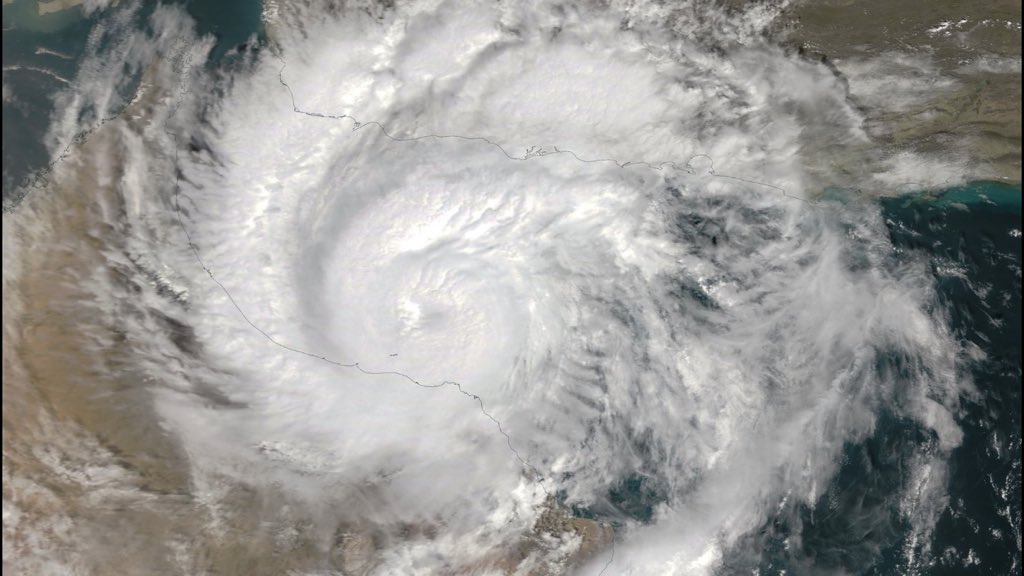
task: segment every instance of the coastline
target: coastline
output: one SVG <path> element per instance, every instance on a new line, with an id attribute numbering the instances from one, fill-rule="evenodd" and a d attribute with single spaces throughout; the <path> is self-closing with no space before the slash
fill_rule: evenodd
<path id="1" fill-rule="evenodd" d="M 159 427 L 159 417 L 147 409 L 148 393 L 140 384 L 145 375 L 128 370 L 130 345 L 102 313 L 84 280 L 108 267 L 102 252 L 115 248 L 126 232 L 110 225 L 111 219 L 103 210 L 124 211 L 117 191 L 109 182 L 117 182 L 116 167 L 109 174 L 88 163 L 99 158 L 117 158 L 121 142 L 117 130 L 126 120 L 119 120 L 90 134 L 88 141 L 76 147 L 73 160 L 62 167 L 51 188 L 29 196 L 28 205 L 17 208 L 31 213 L 32 225 L 12 225 L 24 234 L 23 246 L 4 251 L 5 293 L 10 279 L 13 297 L 4 301 L 4 398 L 4 455 L 5 503 L 8 499 L 8 478 L 14 479 L 10 492 L 29 522 L 55 513 L 64 503 L 77 513 L 91 513 L 97 501 L 87 501 L 95 486 L 70 481 L 51 483 L 55 496 L 35 502 L 26 486 L 46 484 L 53 467 L 36 454 L 34 446 L 44 442 L 68 453 L 84 449 L 68 438 L 81 438 L 110 469 L 124 469 L 123 477 L 101 482 L 101 488 L 124 485 L 119 506 L 132 506 L 133 498 L 168 497 L 168 507 L 131 511 L 129 525 L 136 529 L 129 552 L 143 549 L 172 555 L 163 537 L 166 533 L 207 535 L 197 524 L 208 519 L 196 501 L 187 457 Z M 209 565 L 191 564 L 190 569 L 215 568 L 265 573 L 297 567 L 324 548 L 322 519 L 313 519 L 272 562 L 251 560 L 268 556 L 265 549 L 279 550 L 274 535 L 261 531 L 273 495 L 261 494 L 248 485 L 224 488 L 222 501 L 242 511 L 224 520 L 236 538 L 215 542 L 189 542 Z M 347 527 L 332 535 L 337 563 L 348 571 L 370 570 L 374 565 L 351 560 L 374 545 L 372 528 Z M 605 554 L 609 549 L 610 531 L 593 521 L 570 517 L 555 507 L 546 520 L 564 533 L 568 528 L 583 536 L 588 554 Z M 1010 173 L 1007 182 L 978 180 L 942 191 L 905 191 L 895 196 L 932 197 L 937 201 L 956 190 L 995 185 L 1016 189 L 1018 211 L 1020 204 L 1020 164 L 1013 182 L 1013 165 L 994 161 Z M 151 120 L 153 102 L 161 93 L 156 90 L 143 101 L 132 104 L 131 122 Z M 118 565 L 101 565 L 102 570 L 127 570 L 158 565 L 164 560 L 139 555 Z M 18 275 L 8 279 L 8 258 L 20 260 Z M 111 530 L 125 530 L 113 515 L 99 518 L 100 524 L 109 521 Z M 265 3 L 267 35 L 272 35 L 271 0 Z M 496 565 L 515 569 L 511 555 L 494 560 Z M 102 335 L 83 343 L 83 326 Z M 84 457 L 68 459 L 86 469 L 91 463 Z M 91 366 L 87 372 L 73 371 L 72 366 Z M 8 214 L 4 215 L 5 240 L 8 233 Z M 117 552 L 112 541 L 101 543 Z"/>

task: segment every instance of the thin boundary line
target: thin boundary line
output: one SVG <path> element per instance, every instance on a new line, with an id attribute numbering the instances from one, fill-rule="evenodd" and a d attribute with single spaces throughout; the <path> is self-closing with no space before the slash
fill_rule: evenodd
<path id="1" fill-rule="evenodd" d="M 711 164 L 707 173 L 713 177 L 729 179 L 776 190 L 786 197 L 803 202 L 818 208 L 817 202 L 806 198 L 789 194 L 786 188 L 768 183 L 715 172 L 713 157 L 703 153 L 692 155 L 682 167 L 675 161 L 664 161 L 657 163 L 645 161 L 627 161 L 623 162 L 611 157 L 590 159 L 582 157 L 574 151 L 553 146 L 549 149 L 539 146 L 528 147 L 522 157 L 511 154 L 501 145 L 485 137 L 453 134 L 426 134 L 418 136 L 402 137 L 391 134 L 384 125 L 376 121 L 362 122 L 350 114 L 328 114 L 305 110 L 299 107 L 291 87 L 284 79 L 284 72 L 287 64 L 280 55 L 274 55 L 283 63 L 278 73 L 279 83 L 287 89 L 292 103 L 293 112 L 311 117 L 334 120 L 350 120 L 353 124 L 351 131 L 355 132 L 372 125 L 378 128 L 382 135 L 395 142 L 413 142 L 429 139 L 441 140 L 452 139 L 484 143 L 498 149 L 507 159 L 517 161 L 526 161 L 534 158 L 560 154 L 568 155 L 582 163 L 611 163 L 620 168 L 632 166 L 642 166 L 654 171 L 662 172 L 666 166 L 696 176 L 696 171 L 690 163 L 697 158 L 706 158 Z"/>
<path id="2" fill-rule="evenodd" d="M 690 163 L 697 158 L 705 158 L 710 162 L 709 175 L 773 189 L 785 196 L 817 208 L 817 202 L 789 194 L 784 187 L 749 179 L 714 172 L 714 158 L 704 153 L 691 156 L 682 168 L 674 161 L 666 161 L 655 164 L 647 161 L 620 161 L 614 158 L 602 158 L 590 159 L 582 157 L 574 151 L 553 146 L 549 149 L 537 146 L 528 147 L 522 157 L 510 154 L 503 146 L 485 137 L 450 134 L 428 134 L 410 137 L 394 136 L 378 121 L 361 122 L 350 114 L 327 114 L 303 110 L 297 104 L 294 92 L 283 76 L 287 63 L 278 55 L 282 65 L 278 73 L 279 83 L 287 90 L 295 113 L 311 117 L 333 120 L 347 120 L 353 122 L 352 133 L 374 125 L 384 137 L 398 143 L 407 143 L 430 139 L 440 140 L 451 139 L 483 143 L 498 149 L 508 160 L 521 161 L 557 154 L 568 155 L 580 163 L 612 163 L 618 167 L 641 166 L 661 173 L 666 166 L 693 175 L 697 172 Z M 279 348 L 342 368 L 354 369 L 366 375 L 377 376 L 389 375 L 399 377 L 421 388 L 435 389 L 452 386 L 461 394 L 475 401 L 481 413 L 492 422 L 503 437 L 509 450 L 517 461 L 532 474 L 539 487 L 549 498 L 553 496 L 543 482 L 548 478 L 515 447 L 511 436 L 497 418 L 487 410 L 482 397 L 466 390 L 460 382 L 448 380 L 433 384 L 424 383 L 404 372 L 388 370 L 368 370 L 356 362 L 347 363 L 289 345 L 276 339 L 251 320 L 225 285 L 219 280 L 203 259 L 184 222 L 180 207 L 180 176 L 175 176 L 174 207 L 178 223 L 187 240 L 189 248 L 200 267 L 221 290 L 245 322 L 268 341 Z M 167 124 L 183 103 L 185 97 L 190 91 L 187 87 L 187 80 L 183 80 L 184 87 L 179 90 L 178 98 L 162 129 L 174 145 L 174 158 L 176 174 L 179 161 L 178 138 L 167 128 Z M 599 524 L 612 530 L 608 559 L 598 574 L 603 576 L 614 560 L 616 539 L 613 523 L 603 522 Z M 192 58 L 190 53 L 182 65 L 182 75 L 187 75 Z"/>
<path id="3" fill-rule="evenodd" d="M 483 398 L 467 390 L 459 381 L 447 380 L 432 384 L 422 382 L 404 372 L 388 370 L 372 370 L 365 368 L 358 362 L 343 362 L 289 345 L 277 339 L 251 320 L 229 290 L 217 277 L 203 259 L 185 224 L 181 209 L 181 177 L 178 167 L 180 161 L 178 138 L 168 127 L 170 120 L 177 112 L 190 92 L 187 77 L 192 67 L 193 54 L 189 53 L 178 65 L 183 78 L 176 100 L 163 126 L 163 131 L 173 144 L 176 175 L 174 186 L 174 208 L 178 224 L 186 238 L 193 257 L 212 282 L 218 286 L 244 321 L 270 343 L 282 349 L 342 368 L 353 369 L 370 376 L 396 376 L 422 388 L 454 387 L 459 393 L 475 401 L 481 413 L 495 425 L 515 459 L 532 474 L 533 478 L 548 497 L 553 496 L 543 482 L 548 478 L 519 451 L 500 420 L 487 410 Z M 551 155 L 567 155 L 581 163 L 610 163 L 620 168 L 639 166 L 662 173 L 667 166 L 695 176 L 696 170 L 691 164 L 695 159 L 704 158 L 710 162 L 708 175 L 776 190 L 784 196 L 818 208 L 816 201 L 789 194 L 784 187 L 763 182 L 715 172 L 713 158 L 706 154 L 694 154 L 681 166 L 676 162 L 621 161 L 614 158 L 586 158 L 569 149 L 553 146 L 549 148 L 534 146 L 527 148 L 522 156 L 511 154 L 501 145 L 485 137 L 453 134 L 430 134 L 408 137 L 394 136 L 382 123 L 375 121 L 362 122 L 350 114 L 328 114 L 304 110 L 298 106 L 293 89 L 284 79 L 285 61 L 277 55 L 282 64 L 278 74 L 279 83 L 287 90 L 295 113 L 315 118 L 351 121 L 353 133 L 369 126 L 375 126 L 383 136 L 395 142 L 406 143 L 430 139 L 438 140 L 455 139 L 486 144 L 498 149 L 508 160 L 525 161 Z M 49 177 L 60 163 L 69 158 L 73 147 L 85 143 L 90 135 L 109 122 L 119 118 L 137 99 L 132 98 L 113 113 L 102 118 L 92 126 L 75 133 L 59 155 L 44 167 L 23 178 L 19 188 L 43 188 L 50 182 Z M 609 558 L 597 576 L 602 576 L 614 560 L 615 552 L 614 524 L 602 521 L 601 525 L 612 529 Z M 4 205 L 5 213 L 17 206 L 23 195 L 16 200 Z M 175 49 L 183 47 L 180 42 Z"/>
<path id="4" fill-rule="evenodd" d="M 461 394 L 475 401 L 483 415 L 493 422 L 500 434 L 505 438 L 507 446 L 516 459 L 533 475 L 535 480 L 541 480 L 538 484 L 548 497 L 553 496 L 543 482 L 546 478 L 537 467 L 530 463 L 513 444 L 512 438 L 499 419 L 487 410 L 482 397 L 465 389 L 461 383 L 453 380 L 445 380 L 438 383 L 425 383 L 403 372 L 391 370 L 373 370 L 365 368 L 358 362 L 344 362 L 289 345 L 277 339 L 250 319 L 230 291 L 217 277 L 201 256 L 198 245 L 194 243 L 183 218 L 180 204 L 181 188 L 180 174 L 177 170 L 179 159 L 179 149 L 177 136 L 168 129 L 168 123 L 183 103 L 190 90 L 184 80 L 174 105 L 163 127 L 163 132 L 174 143 L 174 157 L 176 176 L 174 184 L 174 207 L 177 221 L 186 238 L 190 251 L 199 265 L 207 275 L 222 291 L 245 322 L 272 344 L 284 350 L 328 363 L 341 368 L 354 369 L 366 375 L 377 376 L 391 375 L 404 379 L 417 386 L 430 389 L 449 387 L 453 387 Z M 191 68 L 192 55 L 189 54 L 181 64 L 181 74 L 186 76 Z"/>

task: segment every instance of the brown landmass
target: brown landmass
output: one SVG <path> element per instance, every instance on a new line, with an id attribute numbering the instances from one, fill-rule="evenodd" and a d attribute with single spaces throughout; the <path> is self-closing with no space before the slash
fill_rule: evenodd
<path id="1" fill-rule="evenodd" d="M 847 75 L 850 83 L 862 82 L 855 65 L 867 61 L 885 62 L 887 55 L 905 55 L 933 62 L 936 84 L 939 76 L 954 80 L 952 88 L 938 87 L 911 106 L 896 106 L 900 91 L 895 86 L 891 98 L 894 106 L 852 98 L 868 118 L 871 134 L 883 144 L 929 152 L 964 154 L 972 161 L 973 176 L 1021 182 L 1021 1 L 941 0 L 927 3 L 883 0 L 804 0 L 790 5 L 776 23 L 775 33 L 780 42 L 808 58 L 830 63 L 838 74 Z M 884 84 L 876 89 L 887 90 Z"/>
<path id="2" fill-rule="evenodd" d="M 105 273 L 109 284 L 129 285 L 138 270 L 110 268 L 106 253 L 125 251 L 126 219 L 116 216 L 127 209 L 117 188 L 122 168 L 109 160 L 125 154 L 120 130 L 147 121 L 163 92 L 153 90 L 120 119 L 100 128 L 74 150 L 73 169 L 64 169 L 45 193 L 31 194 L 18 209 L 31 215 L 31 225 L 9 224 L 5 215 L 3 381 L 4 571 L 31 573 L 32 557 L 44 552 L 52 562 L 78 566 L 85 573 L 151 573 L 282 574 L 289 570 L 331 567 L 349 574 L 367 574 L 375 565 L 375 556 L 385 538 L 431 539 L 436 527 L 415 524 L 396 529 L 343 521 L 327 528 L 287 510 L 285 496 L 238 483 L 225 487 L 219 506 L 225 511 L 219 534 L 208 534 L 209 510 L 196 501 L 187 455 L 160 426 L 143 373 L 132 363 L 132 343 L 110 318 L 88 280 Z M 995 178 L 1021 180 L 1020 2 L 886 2 L 879 0 L 828 0 L 798 3 L 786 11 L 775 32 L 784 44 L 808 58 L 826 60 L 856 83 L 855 62 L 895 53 L 928 57 L 939 74 L 957 81 L 952 91 L 941 90 L 906 109 L 864 105 L 876 138 L 886 143 L 921 150 L 964 150 Z M 550 501 L 530 534 L 517 545 L 486 560 L 483 565 L 511 572 L 545 544 L 545 537 L 567 535 L 581 539 L 580 549 L 567 563 L 570 567 L 606 551 L 613 535 L 609 527 L 574 516 Z M 17 509 L 18 522 L 8 523 L 7 502 Z M 19 250 L 7 246 L 8 233 L 17 237 Z M 16 278 L 6 275 L 8 264 L 20 268 Z M 528 573 L 546 574 L 540 566 Z"/>

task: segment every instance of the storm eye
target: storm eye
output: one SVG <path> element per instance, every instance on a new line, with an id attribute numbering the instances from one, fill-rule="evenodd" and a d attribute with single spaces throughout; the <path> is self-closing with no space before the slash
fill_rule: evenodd
<path id="1" fill-rule="evenodd" d="M 1020 197 L 1019 176 L 1020 26 L 980 5 L 967 15 L 948 2 L 917 10 L 905 2 L 766 3 L 398 0 L 355 4 L 324 0 L 277 2 L 16 0 L 4 4 L 4 568 L 16 573 L 525 574 L 733 574 L 1019 572 L 1020 462 Z"/>

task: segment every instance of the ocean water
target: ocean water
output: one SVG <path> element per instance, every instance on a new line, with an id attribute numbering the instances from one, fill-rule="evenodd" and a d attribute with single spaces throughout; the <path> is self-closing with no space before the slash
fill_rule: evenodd
<path id="1" fill-rule="evenodd" d="M 47 142 L 46 137 L 52 115 L 58 111 L 54 95 L 73 82 L 80 63 L 89 49 L 89 34 L 103 21 L 134 7 L 136 3 L 125 2 L 116 7 L 87 14 L 79 7 L 39 16 L 36 0 L 16 0 L 3 6 L 3 65 L 4 71 L 3 126 L 3 202 L 5 206 L 17 201 L 28 187 L 38 188 L 46 178 L 55 148 L 63 148 L 68 142 Z M 169 4 L 183 4 L 201 36 L 213 36 L 217 41 L 206 64 L 212 67 L 221 65 L 223 58 L 238 46 L 262 34 L 261 3 L 257 1 L 180 0 Z M 111 103 L 107 110 L 97 111 L 98 118 L 116 115 L 130 97 L 140 76 L 137 71 L 126 78 L 120 99 Z M 137 7 L 131 18 L 131 27 L 142 27 L 159 3 L 148 0 Z M 101 53 L 108 49 L 109 42 L 117 40 L 116 33 L 110 38 L 101 39 L 91 50 Z"/>
<path id="2" fill-rule="evenodd" d="M 937 286 L 951 326 L 959 338 L 976 346 L 980 353 L 969 369 L 978 393 L 966 401 L 958 420 L 964 434 L 963 444 L 950 456 L 949 503 L 936 525 L 932 547 L 938 559 L 929 574 L 1020 574 L 1021 566 L 1021 185 L 980 182 L 947 190 L 934 198 L 904 197 L 883 200 L 893 244 L 901 250 L 926 252 L 931 258 Z M 884 564 L 873 572 L 885 574 Z"/>
<path id="3" fill-rule="evenodd" d="M 978 352 L 968 369 L 978 394 L 967 398 L 957 420 L 964 433 L 963 444 L 951 455 L 948 479 L 948 504 L 941 514 L 930 539 L 932 558 L 925 566 L 915 566 L 905 552 L 914 537 L 913 529 L 901 515 L 900 493 L 915 479 L 910 456 L 935 440 L 916 423 L 882 412 L 873 435 L 864 442 L 845 446 L 840 472 L 813 508 L 803 507 L 796 516 L 778 515 L 764 530 L 763 555 L 758 566 L 761 574 L 801 574 L 842 570 L 852 574 L 1019 574 L 1021 569 L 1021 239 L 1021 186 L 992 182 L 977 182 L 939 192 L 880 199 L 894 249 L 903 257 L 913 253 L 928 254 L 942 305 L 958 338 L 975 346 Z M 795 522 L 801 526 L 802 543 L 798 546 L 786 542 Z M 890 374 L 900 375 L 899 358 L 893 356 Z"/>
<path id="4" fill-rule="evenodd" d="M 191 17 L 195 20 L 198 32 L 202 35 L 212 34 L 218 41 L 211 54 L 209 64 L 215 66 L 233 48 L 245 43 L 254 35 L 258 37 L 262 35 L 261 2 L 250 0 L 186 0 L 184 4 Z"/>
<path id="5" fill-rule="evenodd" d="M 74 76 L 93 22 L 82 17 L 80 8 L 39 17 L 36 11 L 36 2 L 29 0 L 19 0 L 3 7 L 3 35 L 2 42 L 3 82 L 2 131 L 3 153 L 3 199 L 6 206 L 18 188 L 23 187 L 32 176 L 49 162 L 50 153 L 43 140 L 53 110 L 53 95 L 58 91 L 66 88 Z"/>
<path id="6" fill-rule="evenodd" d="M 966 367 L 978 393 L 967 398 L 957 420 L 964 433 L 963 444 L 952 453 L 948 475 L 948 501 L 926 543 L 928 558 L 923 562 L 909 551 L 921 544 L 900 500 L 917 477 L 912 461 L 915 453 L 930 451 L 937 438 L 915 422 L 882 409 L 870 438 L 844 446 L 839 472 L 814 505 L 782 509 L 736 550 L 750 552 L 725 559 L 722 574 L 754 573 L 762 575 L 847 573 L 880 576 L 899 574 L 955 575 L 967 574 L 1020 574 L 1021 566 L 1021 186 L 985 180 L 944 190 L 879 199 L 897 260 L 924 255 L 930 260 L 942 307 L 956 336 L 976 348 L 975 357 Z M 574 508 L 579 517 L 648 522 L 664 496 L 651 478 L 639 473 L 613 486 L 601 508 Z M 899 379 L 903 359 L 895 355 L 882 359 L 877 369 Z M 855 201 L 851 194 L 831 190 L 824 198 L 839 202 Z"/>
<path id="7" fill-rule="evenodd" d="M 932 304 L 970 354 L 960 362 L 962 379 L 973 382 L 973 392 L 965 395 L 955 420 L 965 436 L 948 459 L 936 459 L 937 465 L 948 465 L 948 470 L 934 476 L 942 479 L 945 497 L 935 509 L 916 511 L 915 486 L 928 481 L 929 467 L 920 465 L 925 456 L 939 450 L 937 432 L 903 412 L 882 406 L 874 416 L 874 426 L 865 437 L 841 441 L 838 470 L 809 502 L 786 496 L 763 525 L 741 537 L 721 560 L 720 574 L 942 574 L 1019 574 L 1021 565 L 1020 540 L 1020 390 L 1021 188 L 992 182 L 979 182 L 942 192 L 900 196 L 876 201 L 837 192 L 826 194 L 824 198 L 854 212 L 860 202 L 871 214 L 880 204 L 893 254 L 882 264 L 895 271 L 901 263 L 927 258 L 939 298 Z M 698 487 L 703 479 L 697 471 L 690 479 L 666 478 L 680 469 L 667 466 L 655 438 L 639 434 L 629 438 L 628 454 L 607 452 L 604 456 L 612 465 L 631 457 L 638 463 L 614 476 L 614 480 L 590 506 L 574 504 L 567 492 L 559 495 L 577 516 L 604 521 L 624 531 L 658 524 L 667 502 L 687 502 L 687 480 Z M 723 200 L 692 197 L 671 206 L 678 211 L 678 229 L 671 239 L 700 257 L 727 249 L 728 242 L 742 243 L 748 233 L 765 232 L 749 245 L 785 238 L 773 228 L 785 213 L 785 206 L 762 209 L 746 205 L 746 195 Z M 207 66 L 218 67 L 233 53 L 232 49 L 259 32 L 258 3 L 184 2 L 199 34 L 210 34 L 218 39 Z M 896 398 L 903 383 L 909 388 L 929 367 L 912 366 L 913 359 L 896 349 L 873 356 L 870 370 L 896 383 Z M 93 25 L 72 11 L 61 16 L 62 28 L 45 31 L 26 31 L 25 44 L 11 55 L 27 62 L 39 56 L 31 43 L 45 42 L 50 34 L 68 34 L 66 52 L 73 53 L 78 32 Z M 7 145 L 8 131 L 5 122 L 5 202 L 7 193 L 8 152 L 10 148 L 12 170 L 35 174 L 48 158 L 45 146 L 34 152 Z M 691 280 L 681 280 L 678 289 L 667 293 L 702 313 L 716 306 L 703 287 Z M 617 304 L 603 324 L 623 327 L 623 343 L 635 339 L 637 322 L 625 304 Z M 385 213 L 365 237 L 405 220 L 414 221 L 417 211 Z M 387 142 L 387 152 L 415 167 L 424 151 L 414 152 Z M 481 175 L 505 166 L 474 156 L 480 151 L 462 147 L 458 157 L 481 163 Z M 384 304 L 371 298 L 366 307 L 376 324 L 385 325 L 391 316 Z M 24 122 L 41 135 L 52 106 L 25 116 Z M 451 200 L 454 205 L 473 207 L 479 187 L 495 185 L 484 181 Z M 274 252 L 288 237 L 276 237 L 261 229 L 254 241 L 267 242 Z M 493 300 L 466 288 L 466 300 L 489 310 Z M 636 357 L 625 357 L 624 367 L 639 366 L 660 350 Z M 586 231 L 572 228 L 553 245 L 557 248 Z M 702 413 L 695 412 L 687 419 L 670 422 L 675 429 L 692 422 L 695 429 Z M 289 148 L 272 141 L 266 165 L 276 162 L 275 155 Z M 44 94 L 46 88 L 32 84 L 29 79 L 15 89 Z M 739 250 L 721 260 L 725 270 L 744 257 Z M 728 229 L 735 237 L 728 239 L 722 211 L 742 224 Z M 561 189 L 569 189 L 580 178 L 574 165 Z M 706 489 L 707 507 L 729 503 Z M 770 340 L 750 340 L 737 348 L 770 347 Z M 709 421 L 723 418 L 719 405 L 708 403 Z M 70 77 L 78 61 L 72 57 L 60 64 Z M 210 209 L 211 219 L 231 216 L 232 210 Z M 238 196 L 239 210 L 259 203 L 244 196 Z M 332 429 L 317 439 L 325 445 L 339 434 Z M 391 286 L 372 277 L 358 286 Z M 868 278 L 873 269 L 854 266 L 853 272 Z M 275 210 L 267 221 L 272 225 L 285 221 Z M 278 88 L 275 61 L 268 86 Z M 395 405 L 408 396 L 408 389 L 395 392 Z M 447 422 L 434 427 L 447 442 Z M 495 299 L 495 310 L 505 311 L 507 299 Z M 658 197 L 678 195 L 680 190 L 658 190 Z M 414 486 L 407 492 L 417 499 L 425 487 Z M 134 14 L 136 22 L 143 22 L 150 12 L 143 10 Z M 154 253 L 169 249 L 166 243 L 146 248 Z M 380 417 L 367 412 L 367 422 L 376 427 Z M 345 420 L 332 411 L 322 422 Z M 254 288 L 248 303 L 266 295 Z M 11 142 L 31 141 L 31 137 L 19 133 Z M 371 165 L 366 172 L 377 176 L 385 171 Z M 623 412 L 631 418 L 644 418 L 644 412 Z M 639 292 L 626 293 L 621 302 L 630 302 Z M 559 277 L 551 286 L 558 288 L 569 284 Z M 252 143 L 253 138 L 232 138 L 230 142 Z M 633 558 L 646 553 L 640 541 Z M 327 394 L 326 390 L 309 390 L 307 396 Z M 264 189 L 246 182 L 243 191 Z M 936 515 L 917 522 L 914 514 Z M 695 340 L 716 336 L 710 329 Z M 616 223 L 626 211 L 612 211 Z M 262 350 L 258 341 L 244 350 Z M 262 370 L 260 374 L 276 374 L 276 367 Z M 522 246 L 532 246 L 536 239 L 529 236 Z M 560 479 L 569 487 L 572 472 Z M 332 245 L 348 239 L 327 237 Z M 342 204 L 338 214 L 347 215 L 350 209 Z M 336 461 L 328 449 L 322 459 Z M 277 187 L 271 197 L 276 203 L 280 198 Z M 334 385 L 337 374 L 330 372 L 328 381 Z M 444 327 L 449 332 L 457 332 L 459 325 Z M 667 431 L 665 436 L 675 443 L 678 438 Z M 223 262 L 216 272 L 231 270 Z M 453 319 L 468 317 L 463 313 L 452 313 Z M 239 322 L 228 313 L 230 327 Z M 480 270 L 474 261 L 465 270 Z M 452 348 L 445 339 L 441 353 Z M 681 512 L 680 526 L 690 520 Z M 182 269 L 195 271 L 190 260 Z M 702 329 L 696 318 L 690 328 Z M 411 322 L 418 329 L 431 324 Z M 711 396 L 715 387 L 709 386 L 704 395 Z M 506 456 L 499 445 L 497 459 Z M 388 405 L 374 398 L 373 406 Z M 826 313 L 815 321 L 829 321 Z M 396 422 L 414 420 L 410 418 L 396 418 Z M 5 65 L 8 57 L 5 32 Z M 335 145 L 335 134 L 326 140 Z M 439 311 L 433 319 L 445 319 Z M 652 386 L 654 396 L 662 390 Z M 593 261 L 604 261 L 600 253 Z"/>

